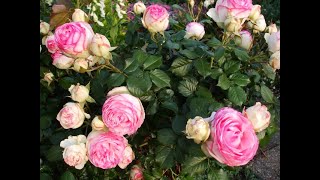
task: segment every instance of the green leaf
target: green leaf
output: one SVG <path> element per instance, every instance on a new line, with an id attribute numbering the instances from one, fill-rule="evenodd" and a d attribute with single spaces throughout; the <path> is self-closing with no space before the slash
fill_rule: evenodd
<path id="1" fill-rule="evenodd" d="M 197 80 L 193 78 L 189 78 L 179 82 L 178 89 L 180 94 L 181 93 L 183 96 L 187 97 L 192 95 L 195 90 L 196 92 L 198 82 L 197 81 Z"/>
<path id="2" fill-rule="evenodd" d="M 77 82 L 74 78 L 68 77 L 64 77 L 59 80 L 59 85 L 64 89 L 68 90 L 70 86 L 77 83 Z"/>
<path id="3" fill-rule="evenodd" d="M 219 78 L 217 86 L 221 87 L 223 90 L 227 90 L 230 86 L 230 82 L 226 75 L 224 74 L 222 74 Z"/>
<path id="4" fill-rule="evenodd" d="M 183 50 L 180 50 L 179 53 L 184 56 L 190 59 L 195 59 L 199 57 L 200 56 L 193 51 L 186 49 Z"/>
<path id="5" fill-rule="evenodd" d="M 208 174 L 208 180 L 228 180 L 229 178 L 228 179 L 228 174 L 222 169 L 211 169 Z"/>
<path id="6" fill-rule="evenodd" d="M 205 78 L 211 74 L 211 72 L 210 63 L 205 61 L 206 60 L 200 59 L 195 61 L 195 66 L 199 74 L 203 76 Z"/>
<path id="7" fill-rule="evenodd" d="M 136 50 L 133 55 L 133 58 L 138 61 L 139 64 L 142 65 L 148 57 L 148 54 L 141 50 Z"/>
<path id="8" fill-rule="evenodd" d="M 50 127 L 51 123 L 53 119 L 49 116 L 47 115 L 40 117 L 40 129 L 45 129 L 49 127 Z"/>
<path id="9" fill-rule="evenodd" d="M 117 73 L 113 73 L 106 79 L 107 83 L 107 84 L 109 88 L 116 87 L 122 85 L 122 84 L 125 80 L 125 76 L 123 74 Z"/>
<path id="10" fill-rule="evenodd" d="M 178 163 L 183 163 L 184 159 L 184 155 L 180 149 L 178 148 L 177 147 L 174 151 L 174 155 L 175 159 Z"/>
<path id="11" fill-rule="evenodd" d="M 144 70 L 152 70 L 161 66 L 162 62 L 162 57 L 160 56 L 149 55 L 147 59 L 145 61 L 143 65 Z"/>
<path id="12" fill-rule="evenodd" d="M 186 10 L 184 9 L 180 6 L 178 4 L 174 4 L 173 3 L 172 8 L 177 9 L 184 11 Z"/>
<path id="13" fill-rule="evenodd" d="M 221 57 L 223 57 L 225 52 L 225 48 L 221 46 L 219 46 L 215 51 L 214 58 L 217 62 Z"/>
<path id="14" fill-rule="evenodd" d="M 167 41 L 166 42 L 166 47 L 169 49 L 179 49 L 180 48 L 180 44 L 172 42 L 173 41 L 169 40 Z"/>
<path id="15" fill-rule="evenodd" d="M 187 120 L 184 116 L 180 115 L 178 115 L 174 117 L 172 124 L 172 128 L 175 133 L 182 135 L 183 135 L 185 134 L 181 131 L 184 131 L 186 126 Z"/>
<path id="16" fill-rule="evenodd" d="M 154 70 L 150 72 L 150 77 L 152 81 L 157 87 L 161 88 L 166 87 L 170 87 L 170 78 L 164 71 L 157 69 Z"/>
<path id="17" fill-rule="evenodd" d="M 237 56 L 239 60 L 244 61 L 248 61 L 250 57 L 249 56 L 247 52 L 246 51 L 235 48 L 234 51 L 235 55 Z"/>
<path id="18" fill-rule="evenodd" d="M 181 30 L 176 33 L 172 35 L 172 41 L 182 41 L 180 40 L 184 39 L 185 34 L 186 34 L 185 30 Z"/>
<path id="19" fill-rule="evenodd" d="M 274 99 L 273 101 L 274 96 L 272 92 L 267 86 L 263 85 L 261 85 L 261 93 L 262 97 L 266 102 L 270 103 L 274 103 Z"/>
<path id="20" fill-rule="evenodd" d="M 154 101 L 151 101 L 147 107 L 146 112 L 147 115 L 154 115 L 157 111 L 158 107 L 158 103 L 156 99 L 152 100 Z"/>
<path id="21" fill-rule="evenodd" d="M 228 91 L 228 99 L 233 103 L 236 105 L 241 106 L 246 100 L 247 96 L 245 92 L 241 87 L 237 86 L 235 87 L 230 87 Z"/>
<path id="22" fill-rule="evenodd" d="M 234 74 L 233 74 L 229 76 L 229 79 L 236 84 L 240 86 L 247 86 L 250 82 L 250 78 L 246 75 L 238 73 Z"/>
<path id="23" fill-rule="evenodd" d="M 210 106 L 213 102 L 213 100 L 212 98 L 204 97 L 196 97 L 191 99 L 190 102 L 189 106 L 190 112 L 189 112 L 187 117 L 190 118 L 194 118 L 196 116 L 200 116 L 204 118 L 210 116 L 208 111 Z"/>
<path id="24" fill-rule="evenodd" d="M 179 57 L 178 58 L 174 60 L 172 64 L 170 69 L 172 73 L 174 73 L 176 75 L 182 77 L 180 76 L 185 76 L 191 68 L 191 64 L 192 60 L 182 59 L 184 58 Z"/>
<path id="25" fill-rule="evenodd" d="M 274 80 L 275 78 L 276 73 L 274 72 L 272 67 L 268 64 L 262 64 L 263 68 L 263 71 L 269 79 Z"/>
<path id="26" fill-rule="evenodd" d="M 150 79 L 149 74 L 145 73 L 144 74 L 142 78 L 140 78 L 133 76 L 129 76 L 127 79 L 127 85 L 128 89 L 132 95 L 139 97 L 143 95 L 148 91 L 149 91 L 152 86 L 152 83 Z"/>
<path id="27" fill-rule="evenodd" d="M 116 39 L 118 35 L 118 26 L 113 26 L 115 27 L 112 27 L 110 31 L 110 35 L 112 40 L 116 40 Z"/>
<path id="28" fill-rule="evenodd" d="M 213 47 L 220 46 L 221 44 L 221 42 L 216 38 L 214 37 L 208 41 L 207 44 L 208 46 Z"/>
<path id="29" fill-rule="evenodd" d="M 63 151 L 61 147 L 57 146 L 52 146 L 48 151 L 46 157 L 48 160 L 49 161 L 53 162 L 54 161 L 62 160 L 63 159 L 62 155 Z"/>
<path id="30" fill-rule="evenodd" d="M 209 168 L 208 166 L 207 157 L 196 157 L 190 156 L 186 158 L 185 161 L 182 166 L 184 168 L 182 168 L 183 173 L 187 173 L 193 176 L 196 174 L 204 173 L 207 168 Z"/>
<path id="31" fill-rule="evenodd" d="M 226 74 L 228 75 L 232 73 L 238 72 L 240 69 L 240 64 L 241 66 L 240 62 L 229 60 L 231 61 L 227 61 L 224 65 L 224 69 Z"/>
<path id="32" fill-rule="evenodd" d="M 177 102 L 175 102 L 171 100 L 172 101 L 165 101 L 161 103 L 161 107 L 171 110 L 176 113 L 178 112 L 178 105 L 175 103 Z"/>
<path id="33" fill-rule="evenodd" d="M 87 102 L 92 103 L 96 103 L 96 102 L 91 96 L 87 96 L 89 97 L 86 99 Z"/>
<path id="34" fill-rule="evenodd" d="M 157 163 L 159 163 L 161 168 L 171 168 L 174 164 L 174 150 L 168 147 L 164 146 L 158 146 L 156 150 L 156 155 L 155 159 Z"/>
<path id="35" fill-rule="evenodd" d="M 128 58 L 130 59 L 126 59 L 125 62 L 125 67 L 123 71 L 126 73 L 129 73 L 134 71 L 138 68 L 139 64 L 137 60 L 133 58 Z"/>
<path id="36" fill-rule="evenodd" d="M 61 180 L 76 180 L 76 179 L 73 174 L 69 171 L 64 172 L 61 176 L 60 179 Z"/>
<path id="37" fill-rule="evenodd" d="M 222 73 L 223 75 L 223 70 L 220 68 L 214 68 L 216 69 L 211 69 L 211 76 L 210 77 L 214 79 L 217 79 Z"/>
<path id="38" fill-rule="evenodd" d="M 174 91 L 170 89 L 165 89 L 161 90 L 158 96 L 158 97 L 160 100 L 161 101 L 173 100 L 172 99 L 173 94 L 174 96 Z"/>
<path id="39" fill-rule="evenodd" d="M 45 173 L 40 173 L 40 180 L 52 180 L 52 178 L 49 174 Z"/>
<path id="40" fill-rule="evenodd" d="M 208 88 L 201 86 L 199 86 L 197 92 L 196 90 L 196 94 L 198 97 L 211 98 L 212 98 L 212 95 Z"/>
<path id="41" fill-rule="evenodd" d="M 157 140 L 162 144 L 167 145 L 171 145 L 175 144 L 176 138 L 177 140 L 177 135 L 171 130 L 173 129 L 166 128 L 164 129 L 160 129 L 157 133 Z"/>

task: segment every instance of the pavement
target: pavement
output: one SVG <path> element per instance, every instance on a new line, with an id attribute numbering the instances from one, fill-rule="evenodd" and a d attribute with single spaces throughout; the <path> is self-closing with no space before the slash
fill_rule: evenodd
<path id="1" fill-rule="evenodd" d="M 249 167 L 260 179 L 265 180 L 280 180 L 280 129 L 271 139 L 268 145 L 264 148 L 258 151 L 257 155 L 255 157 L 249 165 Z"/>

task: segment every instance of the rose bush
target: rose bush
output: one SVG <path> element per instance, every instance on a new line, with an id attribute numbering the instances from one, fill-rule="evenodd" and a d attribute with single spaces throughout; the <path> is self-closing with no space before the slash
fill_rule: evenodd
<path id="1" fill-rule="evenodd" d="M 50 5 L 41 0 L 40 46 L 40 179 L 50 178 L 91 179 L 249 179 L 255 176 L 248 166 L 268 143 L 273 134 L 279 130 L 280 91 L 280 21 L 277 13 L 279 8 L 271 8 L 269 3 L 247 0 L 217 0 L 174 2 L 170 0 L 151 2 L 101 0 L 97 1 L 56 1 Z"/>

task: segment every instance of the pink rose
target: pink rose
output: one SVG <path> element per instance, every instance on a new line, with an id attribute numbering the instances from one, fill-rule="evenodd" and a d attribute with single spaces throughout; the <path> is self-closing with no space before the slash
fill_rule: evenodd
<path id="1" fill-rule="evenodd" d="M 120 136 L 109 131 L 108 132 L 98 131 L 93 131 L 88 135 L 87 140 L 87 145 L 86 143 L 88 153 L 89 161 L 95 166 L 103 169 L 107 169 L 116 167 L 123 159 L 123 155 L 125 151 L 125 149 L 127 145 L 128 144 L 127 139 L 122 136 Z"/>
<path id="2" fill-rule="evenodd" d="M 252 123 L 253 127 L 256 132 L 259 132 L 265 129 L 269 126 L 270 122 L 270 118 L 271 116 L 269 111 L 268 111 L 266 106 L 262 105 L 261 104 L 260 102 L 256 102 L 256 104 L 255 105 L 248 108 L 248 109 L 243 111 L 243 115 L 248 118 L 248 120 Z"/>
<path id="3" fill-rule="evenodd" d="M 71 56 L 76 57 L 85 58 L 89 56 L 89 46 L 94 35 L 94 33 L 91 27 L 88 23 L 84 22 L 69 22 L 71 23 L 66 23 L 56 28 L 54 35 L 58 48 L 64 53 Z"/>
<path id="4" fill-rule="evenodd" d="M 50 53 L 55 53 L 58 49 L 58 48 L 55 41 L 54 36 L 55 35 L 51 35 L 47 37 L 45 41 L 45 44 L 47 48 Z"/>
<path id="5" fill-rule="evenodd" d="M 129 145 L 125 148 L 124 152 L 123 159 L 118 165 L 121 169 L 125 169 L 135 158 L 135 155 L 131 147 Z"/>
<path id="6" fill-rule="evenodd" d="M 141 102 L 139 99 L 129 94 L 118 94 L 109 97 L 105 102 L 102 109 L 102 117 L 103 121 L 109 129 L 111 131 L 117 134 L 122 135 L 126 134 L 130 135 L 136 132 L 138 128 L 142 125 L 145 117 L 145 112 Z"/>
<path id="7" fill-rule="evenodd" d="M 56 53 L 51 54 L 51 56 L 53 60 L 52 64 L 58 68 L 61 69 L 67 69 L 71 67 L 74 62 L 74 59 L 66 56 L 64 55 L 58 50 L 58 51 L 54 52 Z"/>
<path id="8" fill-rule="evenodd" d="M 253 7 L 252 0 L 218 0 L 215 6 L 215 8 L 210 8 L 207 14 L 210 17 L 221 27 L 219 24 L 224 23 L 225 20 L 227 19 L 228 13 L 232 16 L 236 18 L 248 18 L 249 14 L 250 15 L 252 7 Z"/>
<path id="9" fill-rule="evenodd" d="M 71 129 L 69 128 L 75 129 L 79 127 L 83 124 L 85 118 L 89 119 L 90 117 L 90 115 L 85 113 L 83 109 L 80 105 L 81 104 L 77 103 L 69 102 L 68 104 L 67 102 L 59 112 L 56 117 L 56 119 L 60 122 L 61 126 L 65 129 Z"/>
<path id="10" fill-rule="evenodd" d="M 229 166 L 239 166 L 247 164 L 255 155 L 257 151 L 259 143 L 258 139 L 255 133 L 252 125 L 250 121 L 239 112 L 233 109 L 228 107 L 224 107 L 217 111 L 211 124 L 211 139 L 204 144 L 205 154 L 208 154 L 213 157 L 221 163 L 225 164 Z"/>
<path id="11" fill-rule="evenodd" d="M 184 38 L 194 38 L 198 40 L 202 39 L 202 38 L 205 34 L 204 26 L 202 24 L 195 22 L 190 22 L 192 23 L 188 23 L 186 27 L 186 36 L 185 34 Z"/>
<path id="12" fill-rule="evenodd" d="M 155 4 L 153 5 L 148 6 L 144 12 L 143 16 L 142 21 L 143 26 L 147 29 L 152 33 L 154 33 L 158 32 L 162 33 L 168 28 L 169 22 L 169 14 L 167 10 L 163 7 L 159 5 Z"/>
<path id="13" fill-rule="evenodd" d="M 130 180 L 142 180 L 144 179 L 142 169 L 141 167 L 137 165 L 133 165 L 130 172 Z"/>

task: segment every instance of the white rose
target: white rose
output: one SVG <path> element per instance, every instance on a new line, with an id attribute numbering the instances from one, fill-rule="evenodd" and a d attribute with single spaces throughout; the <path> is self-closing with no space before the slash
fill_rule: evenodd
<path id="1" fill-rule="evenodd" d="M 248 119 L 252 124 L 256 132 L 259 132 L 265 129 L 269 126 L 270 122 L 270 112 L 268 112 L 267 107 L 263 105 L 262 106 L 260 102 L 256 102 L 256 104 L 243 111 L 244 116 L 248 118 Z"/>
<path id="2" fill-rule="evenodd" d="M 66 103 L 57 115 L 56 119 L 60 122 L 61 126 L 65 129 L 71 129 L 69 128 L 75 129 L 79 127 L 83 124 L 85 118 L 89 119 L 90 117 L 90 115 L 85 113 L 83 109 L 80 105 L 81 104 L 77 103 L 69 102 L 70 103 Z"/>
<path id="3" fill-rule="evenodd" d="M 266 26 L 266 24 L 264 16 L 261 14 L 257 20 L 255 21 L 255 25 L 253 27 L 254 29 L 261 32 L 265 30 Z"/>
<path id="4" fill-rule="evenodd" d="M 205 34 L 204 26 L 201 24 L 196 22 L 192 22 L 188 24 L 187 23 L 186 30 L 186 35 L 183 37 L 187 39 L 192 38 L 196 38 L 194 39 L 198 40 L 202 39 Z"/>
<path id="5" fill-rule="evenodd" d="M 261 11 L 261 6 L 259 5 L 253 5 L 249 16 L 248 18 L 253 21 L 255 21 L 259 18 Z"/>
<path id="6" fill-rule="evenodd" d="M 75 9 L 74 13 L 72 15 L 72 21 L 75 22 L 88 22 L 89 20 L 88 16 L 85 12 L 80 9 Z"/>
<path id="7" fill-rule="evenodd" d="M 86 144 L 85 146 L 86 141 L 86 137 L 83 135 L 80 135 L 76 136 L 69 136 L 68 139 L 66 139 L 60 142 L 60 147 L 64 148 L 63 154 L 63 158 L 66 164 L 70 165 L 68 166 L 73 166 L 77 169 L 82 169 L 88 160 L 87 153 Z"/>
<path id="8" fill-rule="evenodd" d="M 204 3 L 204 7 L 209 8 L 207 7 L 215 2 L 216 1 L 212 0 L 205 0 Z"/>
<path id="9" fill-rule="evenodd" d="M 210 133 L 210 127 L 209 123 L 199 116 L 197 116 L 193 119 L 189 119 L 187 122 L 186 129 L 186 134 L 187 134 L 186 138 L 191 139 L 193 139 L 195 143 L 199 144 L 206 141 L 209 137 Z"/>
<path id="10" fill-rule="evenodd" d="M 40 33 L 45 35 L 49 33 L 50 25 L 46 22 L 42 22 L 44 21 L 40 22 Z"/>
<path id="11" fill-rule="evenodd" d="M 109 40 L 103 35 L 96 33 L 94 36 L 90 45 L 90 49 L 92 53 L 96 56 L 103 57 L 106 59 L 111 59 L 111 55 L 110 51 L 114 50 L 115 48 L 116 47 L 111 47 Z"/>
<path id="12" fill-rule="evenodd" d="M 88 70 L 89 65 L 88 61 L 85 60 L 87 59 L 79 58 L 77 59 L 76 59 L 73 65 L 73 69 L 77 72 L 82 73 L 86 72 L 87 68 Z"/>
<path id="13" fill-rule="evenodd" d="M 281 50 L 277 51 L 271 55 L 269 62 L 269 63 L 272 67 L 274 70 L 275 71 L 276 69 L 280 69 L 280 51 Z"/>
<path id="14" fill-rule="evenodd" d="M 135 14 L 138 15 L 142 13 L 146 10 L 146 7 L 143 2 L 139 1 L 136 3 L 135 3 L 133 7 L 134 11 Z"/>
<path id="15" fill-rule="evenodd" d="M 244 30 L 239 33 L 240 34 L 240 38 L 239 36 L 235 36 L 235 44 L 247 50 L 248 50 L 252 47 L 253 41 L 253 39 L 249 31 Z"/>
<path id="16" fill-rule="evenodd" d="M 61 69 L 67 69 L 71 67 L 74 61 L 74 59 L 66 56 L 61 53 L 60 51 L 56 51 L 55 53 L 51 54 L 52 60 L 53 58 L 53 62 L 52 64 L 58 68 Z"/>
<path id="17" fill-rule="evenodd" d="M 87 101 L 86 100 L 89 96 L 89 91 L 85 86 L 81 85 L 78 82 L 77 85 L 71 85 L 68 90 L 71 94 L 72 101 L 73 100 L 79 102 L 79 103 L 83 102 Z"/>
<path id="18" fill-rule="evenodd" d="M 102 131 L 107 132 L 108 130 L 108 128 L 107 128 L 102 120 L 102 117 L 101 116 L 97 116 L 92 120 L 91 124 L 93 132 L 94 131 Z"/>
<path id="19" fill-rule="evenodd" d="M 278 31 L 277 28 L 276 24 L 273 23 L 268 26 L 268 30 L 269 34 L 273 33 Z"/>
<path id="20" fill-rule="evenodd" d="M 268 33 L 265 34 L 264 37 L 266 41 L 267 45 L 268 43 L 268 48 L 270 52 L 275 53 L 275 52 L 280 50 L 280 31 L 276 31 L 278 32 L 274 32 L 270 34 Z"/>

